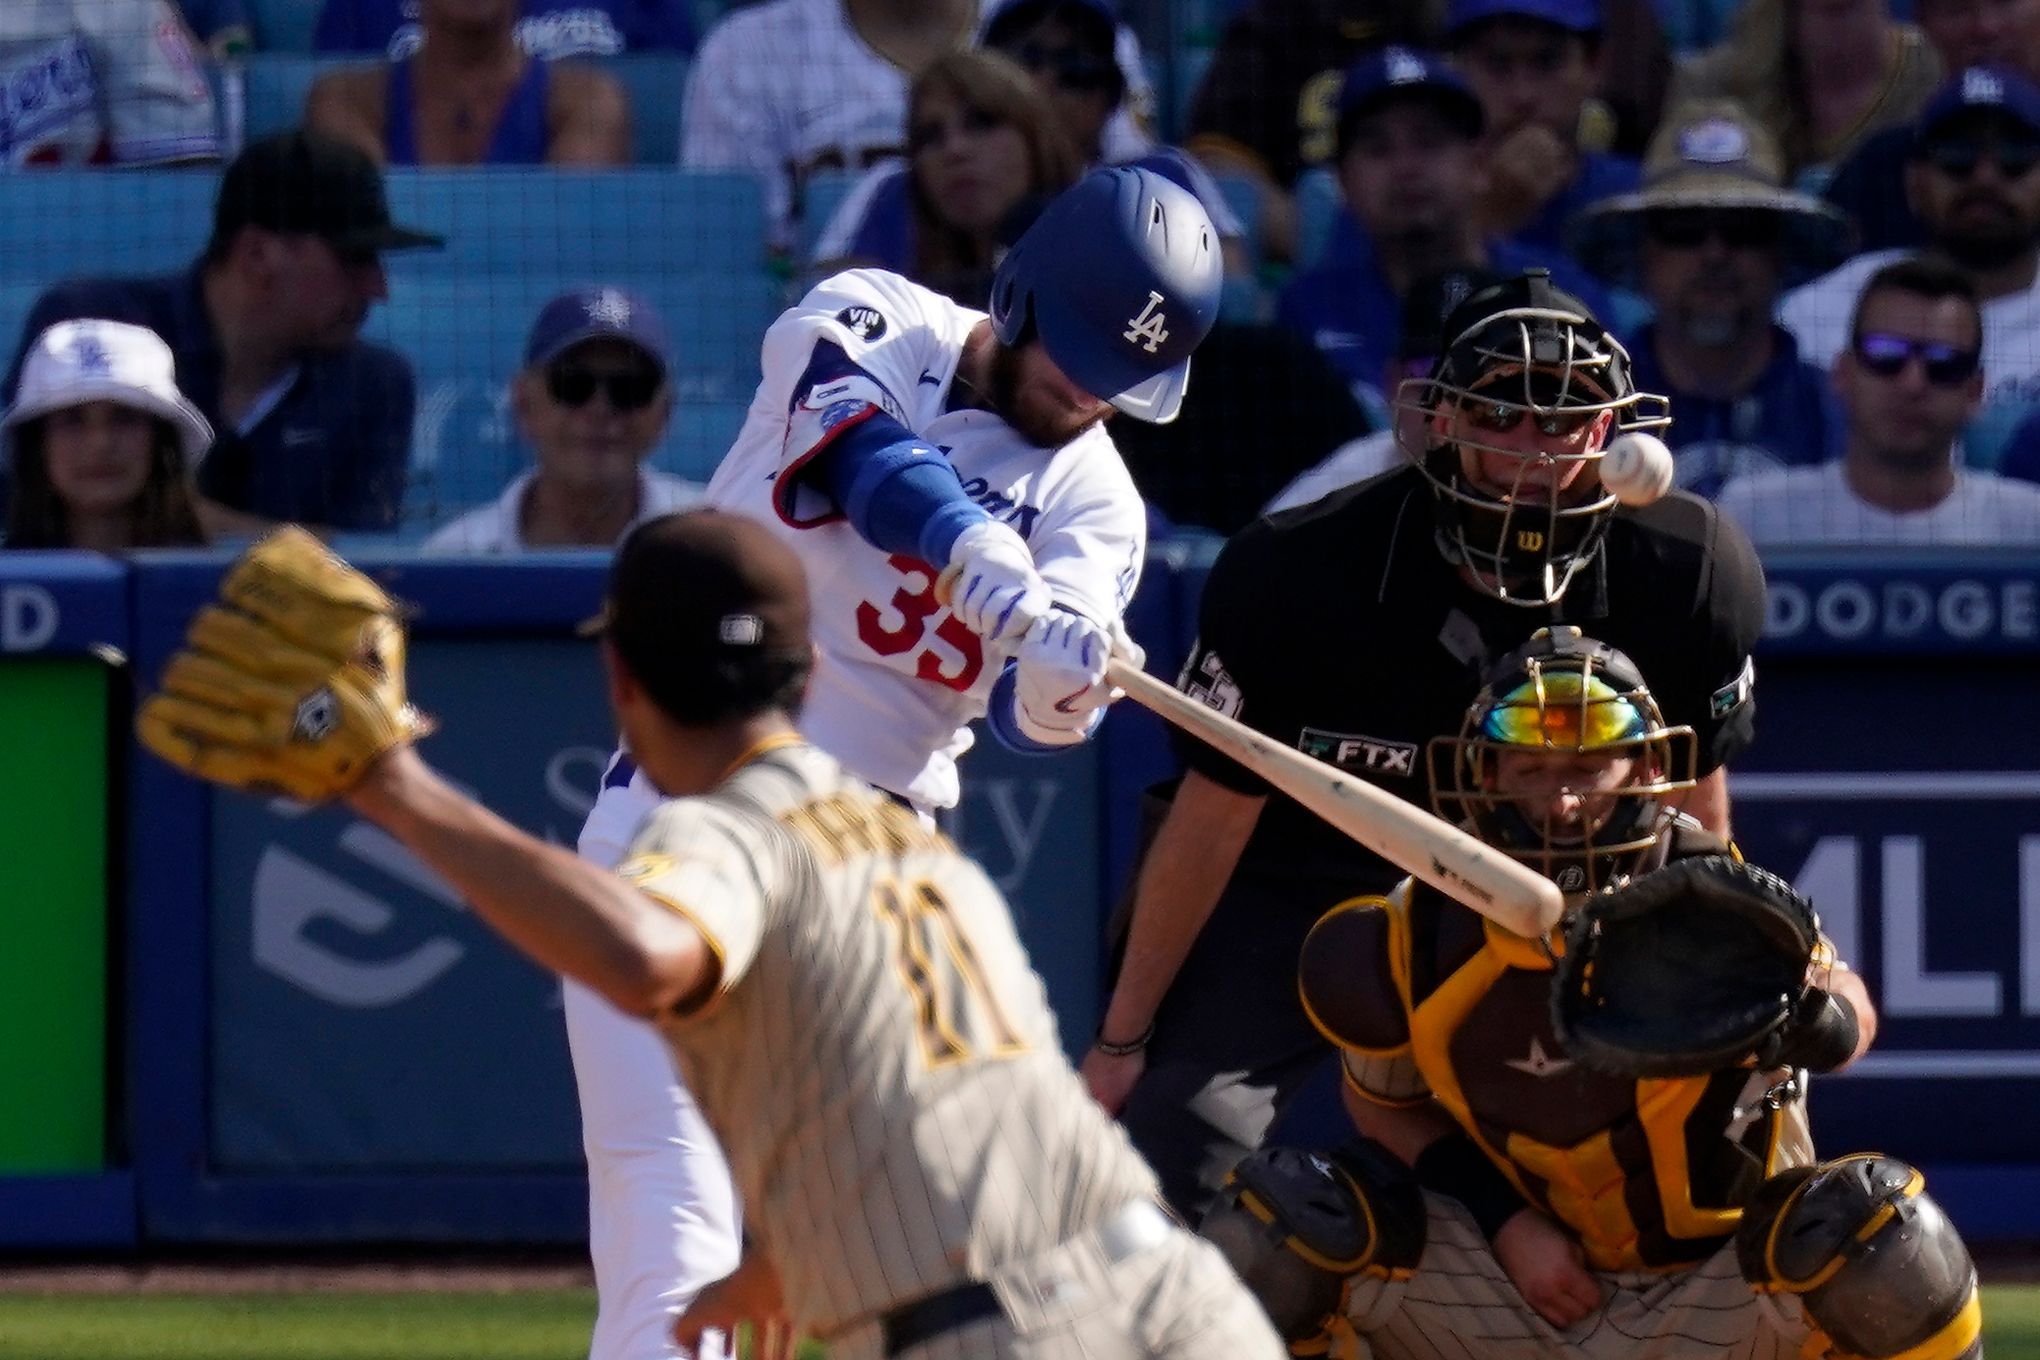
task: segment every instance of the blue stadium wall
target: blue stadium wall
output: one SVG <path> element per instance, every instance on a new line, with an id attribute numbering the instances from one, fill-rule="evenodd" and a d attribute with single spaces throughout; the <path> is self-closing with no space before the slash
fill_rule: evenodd
<path id="1" fill-rule="evenodd" d="M 577 1121 L 554 981 L 498 945 L 445 887 L 378 831 L 339 812 L 211 793 L 137 752 L 126 733 L 127 688 L 151 683 L 192 609 L 214 589 L 222 559 L 206 554 L 149 554 L 123 567 L 72 554 L 0 554 L 0 667 L 60 656 L 97 658 L 116 678 L 110 737 L 108 1120 L 105 1165 L 55 1174 L 0 1174 L 0 1248 L 117 1247 L 151 1243 L 570 1242 L 585 1230 Z M 1731 779 L 1739 837 L 1751 858 L 1785 872 L 1814 897 L 1832 934 L 1867 975 L 1884 1011 L 1879 1047 L 1853 1073 L 1817 1084 L 1813 1127 L 1825 1152 L 1877 1147 L 1919 1161 L 1965 1231 L 1978 1238 L 2040 1237 L 2040 892 L 2040 558 L 1774 559 L 1767 636 L 1759 656 L 1760 738 Z M 496 565 L 364 555 L 393 591 L 417 605 L 412 693 L 445 723 L 428 748 L 435 762 L 534 833 L 572 842 L 611 743 L 591 651 L 570 632 L 598 597 L 604 558 L 566 553 Z M 1088 1037 L 1100 1002 L 1104 919 L 1131 865 L 1139 791 L 1172 767 L 1156 720 L 1127 709 L 1083 752 L 1031 761 L 986 745 L 969 754 L 955 831 L 1008 890 L 1074 1052 Z M 1211 545 L 1192 540 L 1158 545 L 1132 619 L 1158 673 L 1170 674 L 1187 646 Z M 1332 1129 L 1332 1103 L 1318 1091 L 1290 1119 L 1290 1137 Z"/>

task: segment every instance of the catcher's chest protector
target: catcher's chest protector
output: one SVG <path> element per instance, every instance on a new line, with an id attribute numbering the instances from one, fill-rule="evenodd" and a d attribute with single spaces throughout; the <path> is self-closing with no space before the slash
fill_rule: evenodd
<path id="1" fill-rule="evenodd" d="M 1804 1121 L 1802 1107 L 1762 1108 L 1748 1072 L 1727 1072 L 1710 1077 L 1636 1081 L 1595 1072 L 1569 1057 L 1553 1031 L 1548 1000 L 1553 965 L 1543 951 L 1427 888 L 1410 896 L 1407 927 L 1390 933 L 1407 955 L 1412 1056 L 1430 1089 L 1491 1152 L 1503 1154 L 1520 1189 L 1579 1233 L 1594 1268 L 1611 1270 L 1682 1266 L 1706 1259 L 1735 1233 L 1740 1205 L 1769 1171 L 1782 1146 L 1804 1141 L 1786 1137 L 1788 1120 Z"/>

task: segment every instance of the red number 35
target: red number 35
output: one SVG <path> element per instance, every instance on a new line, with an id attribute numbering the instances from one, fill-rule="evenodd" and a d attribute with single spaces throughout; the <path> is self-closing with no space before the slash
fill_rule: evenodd
<path id="1" fill-rule="evenodd" d="M 937 574 L 928 564 L 905 554 L 894 554 L 887 561 L 905 580 L 884 608 L 867 601 L 857 605 L 855 612 L 859 639 L 880 656 L 897 656 L 919 646 L 930 632 L 929 619 L 941 616 L 932 629 L 933 641 L 914 658 L 916 676 L 963 692 L 973 688 L 983 669 L 982 641 L 944 608 L 933 594 Z"/>

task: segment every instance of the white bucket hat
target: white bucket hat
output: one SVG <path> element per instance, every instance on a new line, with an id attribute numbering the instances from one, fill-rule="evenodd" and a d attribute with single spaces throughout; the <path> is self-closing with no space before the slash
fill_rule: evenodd
<path id="1" fill-rule="evenodd" d="M 86 402 L 102 400 L 137 409 L 167 421 L 175 429 L 186 465 L 194 465 L 205 453 L 213 441 L 213 427 L 176 386 L 174 358 L 168 345 L 154 331 L 142 326 L 102 319 L 81 319 L 54 323 L 37 338 L 23 362 L 15 403 L 0 416 L 0 442 L 11 457 L 14 429 L 27 421 Z"/>

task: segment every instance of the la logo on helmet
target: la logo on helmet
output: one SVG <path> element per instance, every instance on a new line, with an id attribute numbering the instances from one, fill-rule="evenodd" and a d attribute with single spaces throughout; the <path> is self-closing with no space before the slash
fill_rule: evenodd
<path id="1" fill-rule="evenodd" d="M 1122 338 L 1130 342 L 1145 342 L 1143 346 L 1149 354 L 1157 353 L 1159 346 L 1167 340 L 1166 315 L 1158 309 L 1163 301 L 1163 296 L 1158 292 L 1151 290 L 1148 295 L 1148 301 L 1139 315 L 1128 320 L 1128 330 L 1124 332 Z"/>

